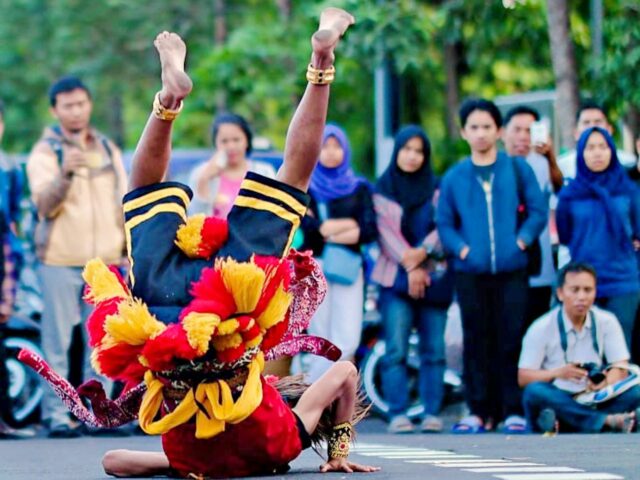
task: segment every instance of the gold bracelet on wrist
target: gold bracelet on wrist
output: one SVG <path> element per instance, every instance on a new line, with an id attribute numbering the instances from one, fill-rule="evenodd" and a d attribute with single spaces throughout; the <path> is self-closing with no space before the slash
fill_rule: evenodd
<path id="1" fill-rule="evenodd" d="M 328 85 L 332 83 L 335 78 L 335 68 L 336 67 L 332 66 L 327 69 L 318 69 L 309 64 L 307 68 L 306 77 L 307 81 L 315 85 Z"/>
<path id="2" fill-rule="evenodd" d="M 350 422 L 345 422 L 333 427 L 331 435 L 328 442 L 328 455 L 330 459 L 337 458 L 346 458 L 349 453 L 352 431 L 352 426 Z"/>
<path id="3" fill-rule="evenodd" d="M 172 121 L 179 115 L 182 110 L 183 106 L 183 102 L 181 100 L 179 107 L 174 110 L 169 109 L 163 106 L 160 101 L 160 91 L 155 96 L 153 104 L 153 113 L 155 117 L 161 120 L 168 121 Z"/>

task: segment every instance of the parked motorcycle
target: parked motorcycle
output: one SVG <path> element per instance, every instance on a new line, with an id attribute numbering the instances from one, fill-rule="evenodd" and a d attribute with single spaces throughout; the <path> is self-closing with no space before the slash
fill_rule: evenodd
<path id="1" fill-rule="evenodd" d="M 380 338 L 380 318 L 377 308 L 377 291 L 370 286 L 367 290 L 365 305 L 365 313 L 362 344 L 358 354 L 363 390 L 376 412 L 384 417 L 388 417 L 389 411 L 389 404 L 383 397 L 381 389 L 380 360 L 384 356 L 386 348 L 384 340 Z M 459 370 L 461 362 L 461 331 L 459 327 L 459 314 L 456 304 L 449 311 L 447 330 L 445 334 L 445 340 L 447 351 L 447 368 L 444 375 L 445 395 L 443 402 L 444 406 L 462 401 L 463 385 Z M 424 409 L 419 398 L 417 381 L 420 362 L 418 350 L 418 334 L 414 330 L 410 336 L 407 360 L 410 403 L 407 414 L 411 419 L 423 417 Z"/>

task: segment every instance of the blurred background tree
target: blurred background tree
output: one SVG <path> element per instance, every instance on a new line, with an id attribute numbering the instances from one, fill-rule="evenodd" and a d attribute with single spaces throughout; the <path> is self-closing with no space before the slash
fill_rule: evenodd
<path id="1" fill-rule="evenodd" d="M 189 45 L 188 68 L 196 86 L 176 127 L 176 147 L 210 146 L 209 127 L 216 112 L 226 108 L 247 116 L 257 133 L 282 148 L 289 117 L 303 90 L 305 68 L 309 58 L 309 35 L 315 28 L 319 11 L 329 4 L 344 7 L 356 15 L 357 25 L 348 34 L 337 58 L 337 79 L 332 88 L 330 119 L 344 125 L 352 141 L 356 166 L 367 175 L 373 173 L 374 143 L 374 70 L 383 60 L 389 63 L 394 80 L 395 127 L 404 122 L 423 124 L 433 141 L 435 166 L 441 171 L 467 152 L 458 135 L 457 106 L 468 95 L 491 97 L 535 90 L 555 88 L 546 0 L 529 0 L 508 11 L 500 1 L 470 0 L 419 1 L 341 0 L 331 2 L 316 0 L 211 0 L 135 2 L 116 0 L 86 2 L 79 0 L 0 0 L 0 96 L 7 104 L 6 150 L 26 152 L 50 120 L 46 90 L 54 79 L 68 72 L 82 76 L 94 93 L 94 123 L 128 149 L 133 148 L 145 122 L 154 92 L 159 88 L 159 68 L 152 41 L 157 32 L 165 29 L 179 32 Z M 640 58 L 640 24 L 636 0 L 604 0 L 604 51 L 597 58 L 593 55 L 590 31 L 591 1 L 579 0 L 565 3 L 570 24 L 568 41 L 574 49 L 576 77 L 580 88 L 611 104 L 616 114 L 627 119 L 637 135 L 640 98 L 637 69 Z"/>

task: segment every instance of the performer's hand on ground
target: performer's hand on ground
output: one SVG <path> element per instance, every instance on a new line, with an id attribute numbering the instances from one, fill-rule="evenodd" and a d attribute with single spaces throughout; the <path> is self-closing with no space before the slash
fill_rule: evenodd
<path id="1" fill-rule="evenodd" d="M 344 472 L 348 473 L 361 472 L 375 472 L 380 470 L 380 467 L 376 467 L 364 465 L 359 464 L 350 462 L 347 458 L 335 458 L 331 459 L 320 467 L 320 473 L 335 472 Z"/>

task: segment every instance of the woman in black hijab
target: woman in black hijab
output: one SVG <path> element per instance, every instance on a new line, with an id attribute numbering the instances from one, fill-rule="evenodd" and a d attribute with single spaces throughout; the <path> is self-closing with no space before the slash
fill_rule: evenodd
<path id="1" fill-rule="evenodd" d="M 383 393 L 390 406 L 390 418 L 389 431 L 393 433 L 412 432 L 416 428 L 406 414 L 409 401 L 406 360 L 409 337 L 413 327 L 417 328 L 420 339 L 419 349 L 421 362 L 418 383 L 420 398 L 425 410 L 420 429 L 429 433 L 442 431 L 442 422 L 438 416 L 444 392 L 443 381 L 445 366 L 444 332 L 447 310 L 453 298 L 453 282 L 442 253 L 435 226 L 434 209 L 436 181 L 431 168 L 431 146 L 425 133 L 419 126 L 409 125 L 397 132 L 391 163 L 377 183 L 374 197 L 380 237 L 381 253 L 372 276 L 381 286 L 381 307 L 386 353 L 381 363 Z"/>

